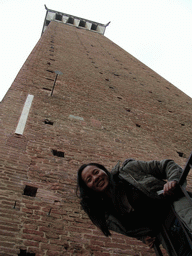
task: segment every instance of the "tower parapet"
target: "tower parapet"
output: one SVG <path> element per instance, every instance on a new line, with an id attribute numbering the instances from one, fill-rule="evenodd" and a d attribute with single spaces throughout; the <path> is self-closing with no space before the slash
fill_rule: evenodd
<path id="1" fill-rule="evenodd" d="M 47 10 L 43 26 L 42 33 L 42 35 L 51 21 L 55 21 L 80 28 L 92 31 L 104 35 L 106 27 L 108 26 L 110 22 L 109 21 L 106 25 L 96 22 L 82 18 L 72 15 L 64 13 L 49 9 L 48 9 L 45 4 L 45 9 Z"/>

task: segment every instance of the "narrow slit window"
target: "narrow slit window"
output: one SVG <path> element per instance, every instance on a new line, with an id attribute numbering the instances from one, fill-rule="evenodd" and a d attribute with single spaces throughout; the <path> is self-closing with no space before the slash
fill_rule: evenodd
<path id="1" fill-rule="evenodd" d="M 54 156 L 60 157 L 64 157 L 64 152 L 60 151 L 59 151 L 52 149 L 52 152 Z"/>
<path id="2" fill-rule="evenodd" d="M 23 195 L 26 195 L 32 197 L 36 197 L 37 190 L 38 188 L 26 185 L 24 189 L 24 191 Z"/>

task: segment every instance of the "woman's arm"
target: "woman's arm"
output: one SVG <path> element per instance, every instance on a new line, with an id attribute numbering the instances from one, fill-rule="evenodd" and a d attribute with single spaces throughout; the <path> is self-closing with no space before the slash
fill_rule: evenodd
<path id="1" fill-rule="evenodd" d="M 130 169 L 128 168 L 134 169 L 135 172 L 139 172 L 138 171 L 145 173 L 143 174 L 150 174 L 159 179 L 164 180 L 166 179 L 168 181 L 176 181 L 178 182 L 181 175 L 183 171 L 181 167 L 172 160 L 152 161 L 139 161 L 133 160 L 135 161 L 131 161 L 124 167 Z"/>

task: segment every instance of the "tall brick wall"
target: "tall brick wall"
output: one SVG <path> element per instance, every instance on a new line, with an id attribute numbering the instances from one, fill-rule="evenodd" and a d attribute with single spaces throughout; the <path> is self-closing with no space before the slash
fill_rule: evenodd
<path id="1" fill-rule="evenodd" d="M 121 255 L 132 255 L 137 256 L 154 255 L 153 251 L 137 240 L 113 233 L 112 237 L 106 238 L 101 233 L 91 222 L 79 206 L 79 199 L 75 196 L 77 170 L 81 164 L 94 161 L 105 165 L 109 170 L 116 164 L 118 160 L 122 161 L 129 157 L 144 160 L 171 158 L 183 167 L 191 151 L 192 117 L 191 99 L 167 81 L 102 35 L 56 22 L 51 22 L 49 26 L 27 59 L 1 104 L 0 123 L 0 178 L 1 182 L 0 189 L 0 255 L 33 255 L 37 256 L 80 255 L 104 256 Z M 34 97 L 23 135 L 16 135 L 15 131 L 28 93 L 34 95 Z M 34 197 L 22 194 L 27 185 L 38 190 Z M 56 75 L 55 70 L 61 71 L 63 75 L 58 75 L 52 97 L 50 96 Z M 192 186 L 191 175 L 189 175 L 189 190 Z M 54 153 L 61 152 L 59 156 Z"/>

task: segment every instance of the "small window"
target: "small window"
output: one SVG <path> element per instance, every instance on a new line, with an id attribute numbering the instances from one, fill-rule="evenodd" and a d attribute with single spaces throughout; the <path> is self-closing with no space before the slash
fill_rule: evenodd
<path id="1" fill-rule="evenodd" d="M 26 185 L 24 189 L 24 193 L 23 194 L 31 197 L 35 197 L 37 192 L 37 190 L 38 188 Z"/>
<path id="2" fill-rule="evenodd" d="M 59 21 L 62 21 L 62 14 L 56 13 L 56 15 L 55 19 Z"/>
<path id="3" fill-rule="evenodd" d="M 74 24 L 74 18 L 70 17 L 69 17 L 67 21 L 67 23 L 72 24 Z"/>
<path id="4" fill-rule="evenodd" d="M 81 20 L 80 21 L 79 26 L 84 27 L 85 27 L 86 23 L 85 21 Z"/>
<path id="5" fill-rule="evenodd" d="M 95 30 L 96 32 L 97 26 L 96 24 L 92 24 L 91 29 L 91 30 Z"/>

